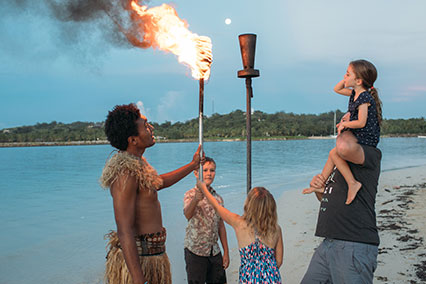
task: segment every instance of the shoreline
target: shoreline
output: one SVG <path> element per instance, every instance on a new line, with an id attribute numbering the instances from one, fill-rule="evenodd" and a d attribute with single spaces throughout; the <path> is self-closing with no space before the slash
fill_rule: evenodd
<path id="1" fill-rule="evenodd" d="M 426 208 L 424 204 L 426 200 L 426 166 L 419 166 L 410 168 L 391 170 L 381 173 L 376 200 L 376 214 L 380 240 L 377 269 L 374 274 L 374 283 L 418 283 L 426 280 L 426 217 Z M 284 247 L 284 259 L 280 271 L 284 283 L 300 283 L 312 257 L 315 248 L 321 243 L 322 239 L 314 236 L 318 213 L 319 203 L 314 195 L 302 195 L 300 188 L 283 193 L 277 200 L 279 223 L 283 231 Z M 227 271 L 228 283 L 238 283 L 239 253 L 237 248 L 230 248 L 231 263 Z M 236 234 L 230 231 L 229 235 Z"/>
<path id="2" fill-rule="evenodd" d="M 68 141 L 46 142 L 0 142 L 0 148 L 27 147 L 34 147 L 57 146 L 67 146 L 90 145 L 109 145 L 109 142 L 106 140 L 91 140 L 89 141 Z M 275 141 L 298 140 L 322 140 L 337 139 L 333 136 L 284 136 L 282 137 L 253 137 L 251 141 Z M 199 139 L 158 139 L 155 143 L 192 143 L 199 142 Z M 218 139 L 204 138 L 204 142 L 225 142 L 246 141 L 246 138 L 228 138 Z M 400 135 L 396 136 L 390 135 L 384 135 L 380 138 L 421 138 L 426 136 L 410 135 Z"/>
<path id="3" fill-rule="evenodd" d="M 109 142 L 106 140 L 94 140 L 92 141 L 80 141 L 58 142 L 0 142 L 0 148 L 26 147 L 33 147 L 56 146 L 65 146 L 88 145 L 109 145 Z M 318 138 L 307 137 L 299 138 L 276 137 L 268 138 L 252 138 L 252 141 L 277 141 L 294 140 L 317 139 L 334 139 L 331 137 L 323 137 L 319 136 Z M 197 139 L 175 139 L 171 140 L 156 140 L 156 143 L 194 143 L 200 141 Z M 245 138 L 241 138 L 209 139 L 204 138 L 204 142 L 225 142 L 246 141 Z"/>
<path id="4" fill-rule="evenodd" d="M 100 140 L 95 140 L 93 141 L 80 141 L 58 142 L 8 142 L 4 143 L 4 142 L 0 143 L 0 148 L 29 147 L 38 147 L 59 146 L 65 146 L 86 145 L 105 145 L 110 143 L 108 141 Z"/>

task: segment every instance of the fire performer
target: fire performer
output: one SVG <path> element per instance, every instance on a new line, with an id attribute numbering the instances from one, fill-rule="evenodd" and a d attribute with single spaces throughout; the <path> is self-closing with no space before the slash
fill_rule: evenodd
<path id="1" fill-rule="evenodd" d="M 154 145 L 153 128 L 141 114 L 134 104 L 117 106 L 108 114 L 105 124 L 105 132 L 111 145 L 119 150 L 105 165 L 100 181 L 103 188 L 109 188 L 112 196 L 117 232 L 112 231 L 107 235 L 109 251 L 107 255 L 105 281 L 111 284 L 141 284 L 145 283 L 156 284 L 171 284 L 170 262 L 165 251 L 166 231 L 162 224 L 161 208 L 156 191 L 173 185 L 198 167 L 200 163 L 200 146 L 195 153 L 191 162 L 174 171 L 160 175 L 150 165 L 143 156 L 145 149 Z"/>

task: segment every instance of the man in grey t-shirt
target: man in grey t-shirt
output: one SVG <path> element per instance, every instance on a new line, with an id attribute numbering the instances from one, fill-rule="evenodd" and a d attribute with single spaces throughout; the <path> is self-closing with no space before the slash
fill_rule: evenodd
<path id="1" fill-rule="evenodd" d="M 375 207 L 375 201 L 380 171 L 381 153 L 379 149 L 369 146 L 361 145 L 363 153 L 362 161 L 358 164 L 348 163 L 355 178 L 363 184 L 353 202 L 348 205 L 344 204 L 347 197 L 347 184 L 340 172 L 336 168 L 327 181 L 320 174 L 313 177 L 310 186 L 318 189 L 325 188 L 323 193 L 315 192 L 321 202 L 315 236 L 324 237 L 324 240 L 316 250 L 312 258 L 307 271 L 301 283 L 305 284 L 316 283 L 372 283 L 375 270 L 377 266 L 377 259 L 379 240 L 376 222 Z M 341 139 L 345 138 L 343 132 Z"/>

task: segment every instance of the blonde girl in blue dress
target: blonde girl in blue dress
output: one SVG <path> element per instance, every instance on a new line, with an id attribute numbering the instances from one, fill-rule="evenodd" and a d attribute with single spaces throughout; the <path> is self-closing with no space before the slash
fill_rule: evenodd
<path id="1" fill-rule="evenodd" d="M 224 221 L 234 228 L 238 242 L 241 262 L 239 273 L 239 283 L 273 283 L 275 284 L 282 283 L 279 269 L 283 260 L 283 242 L 281 229 L 277 222 L 277 213 L 275 200 L 270 192 L 266 189 L 262 187 L 255 187 L 248 193 L 244 207 L 244 212 L 242 216 L 232 212 L 221 206 L 208 190 L 204 182 L 197 180 L 197 186 L 203 193 Z"/>

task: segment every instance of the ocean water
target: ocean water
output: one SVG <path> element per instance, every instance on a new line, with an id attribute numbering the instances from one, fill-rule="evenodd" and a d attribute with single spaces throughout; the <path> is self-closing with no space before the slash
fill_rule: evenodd
<path id="1" fill-rule="evenodd" d="M 2 232 L 0 236 L 0 284 L 53 283 L 75 284 L 82 283 L 102 283 L 104 264 L 106 252 L 104 234 L 115 227 L 110 194 L 99 186 L 98 180 L 105 162 L 113 150 L 109 145 L 94 146 L 42 147 L 20 148 L 0 148 L 0 224 Z M 320 172 L 329 152 L 334 146 L 336 140 L 299 140 L 295 141 L 254 141 L 252 147 L 252 186 L 267 186 L 277 199 L 286 190 L 301 189 L 308 184 L 313 175 Z M 225 206 L 241 215 L 246 189 L 246 142 L 207 142 L 203 145 L 207 154 L 217 161 L 217 174 L 213 185 L 225 200 Z M 159 192 L 159 198 L 162 205 L 164 224 L 168 231 L 167 249 L 172 265 L 173 283 L 185 283 L 186 276 L 183 255 L 183 243 L 186 221 L 182 211 L 184 193 L 195 184 L 195 177 L 191 174 L 175 185 Z M 382 171 L 426 165 L 426 139 L 414 138 L 383 138 L 378 146 L 383 151 Z M 190 161 L 197 147 L 197 143 L 165 143 L 156 145 L 146 151 L 145 156 L 160 174 L 173 170 Z M 234 231 L 227 225 L 230 247 L 237 247 Z"/>

